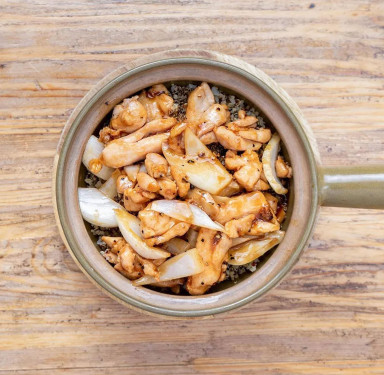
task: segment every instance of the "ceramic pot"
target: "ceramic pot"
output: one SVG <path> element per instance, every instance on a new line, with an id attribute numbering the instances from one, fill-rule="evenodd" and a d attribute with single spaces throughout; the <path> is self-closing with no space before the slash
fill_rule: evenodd
<path id="1" fill-rule="evenodd" d="M 384 208 L 384 166 L 327 168 L 321 166 L 315 140 L 297 105 L 270 77 L 250 64 L 236 58 L 208 51 L 184 51 L 176 50 L 156 54 L 130 62 L 107 76 L 86 95 L 74 111 L 64 129 L 55 159 L 53 189 L 53 195 L 57 221 L 64 243 L 83 272 L 104 291 L 120 302 L 147 312 L 180 317 L 194 317 L 211 315 L 237 308 L 262 296 L 279 283 L 297 261 L 311 237 L 320 205 L 352 207 Z M 240 97 L 255 105 L 270 122 L 280 135 L 284 144 L 284 153 L 292 165 L 294 177 L 291 182 L 287 216 L 283 227 L 286 232 L 284 240 L 264 261 L 255 273 L 248 275 L 236 284 L 228 282 L 221 283 L 204 296 L 181 296 L 162 293 L 143 287 L 134 287 L 130 281 L 113 269 L 99 253 L 89 226 L 83 220 L 79 209 L 77 189 L 84 175 L 84 168 L 80 163 L 86 142 L 105 116 L 123 99 L 153 84 L 170 81 L 206 81 Z"/>

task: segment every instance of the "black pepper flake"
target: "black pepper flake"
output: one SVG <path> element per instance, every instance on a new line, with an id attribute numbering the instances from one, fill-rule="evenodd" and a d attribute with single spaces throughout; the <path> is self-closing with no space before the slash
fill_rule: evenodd
<path id="1" fill-rule="evenodd" d="M 204 281 L 203 282 L 202 280 L 201 285 L 204 285 Z"/>
<path id="2" fill-rule="evenodd" d="M 195 161 L 193 160 L 188 160 L 188 163 L 191 164 L 195 163 Z"/>
<path id="3" fill-rule="evenodd" d="M 201 238 L 201 242 L 204 242 L 206 240 L 202 239 Z"/>

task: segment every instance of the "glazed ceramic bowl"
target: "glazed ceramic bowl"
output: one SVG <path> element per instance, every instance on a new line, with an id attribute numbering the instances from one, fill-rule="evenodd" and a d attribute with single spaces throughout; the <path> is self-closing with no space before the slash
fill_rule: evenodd
<path id="1" fill-rule="evenodd" d="M 128 63 L 106 77 L 86 95 L 74 111 L 64 129 L 55 159 L 54 180 L 54 198 L 57 221 L 64 243 L 83 272 L 104 291 L 117 300 L 132 307 L 159 314 L 184 317 L 206 316 L 231 310 L 262 296 L 279 283 L 299 258 L 311 236 L 320 204 L 362 207 L 383 207 L 384 174 L 378 168 L 348 169 L 322 169 L 314 138 L 299 109 L 292 99 L 267 75 L 253 66 L 233 57 L 206 51 L 180 51 L 176 50 L 157 54 Z M 137 287 L 111 267 L 100 254 L 88 225 L 83 220 L 79 209 L 77 189 L 85 173 L 81 161 L 86 141 L 116 104 L 133 94 L 158 82 L 206 81 L 242 98 L 258 108 L 281 136 L 284 146 L 284 153 L 292 165 L 294 177 L 291 182 L 287 217 L 284 223 L 286 234 L 281 244 L 263 260 L 257 271 L 235 284 L 229 282 L 221 283 L 204 296 L 183 296 L 161 293 L 145 287 Z M 365 180 L 370 180 L 370 184 L 361 184 Z"/>

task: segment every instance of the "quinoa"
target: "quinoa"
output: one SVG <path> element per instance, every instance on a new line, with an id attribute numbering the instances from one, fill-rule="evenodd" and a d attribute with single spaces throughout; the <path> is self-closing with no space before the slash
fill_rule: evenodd
<path id="1" fill-rule="evenodd" d="M 247 115 L 254 116 L 258 119 L 257 128 L 265 128 L 267 124 L 265 120 L 259 112 L 252 106 L 244 100 L 239 98 L 234 95 L 226 93 L 215 86 L 210 86 L 215 99 L 215 102 L 227 106 L 230 113 L 230 120 L 235 121 L 238 117 L 238 110 L 244 110 Z M 172 82 L 168 87 L 170 94 L 175 102 L 170 116 L 176 117 L 180 122 L 185 120 L 187 103 L 189 94 L 197 87 L 197 84 L 190 83 L 186 85 L 179 85 Z M 225 279 L 237 283 L 240 276 L 246 273 L 251 273 L 256 271 L 259 260 L 255 260 L 247 264 L 240 266 L 228 265 Z M 97 244 L 102 255 L 107 249 L 107 245 L 102 239 L 103 236 L 108 236 L 117 237 L 122 236 L 118 228 L 102 228 L 91 224 L 91 232 L 97 239 Z M 214 143 L 207 146 L 215 155 L 224 166 L 226 149 L 219 143 Z M 83 181 L 89 187 L 94 187 L 98 188 L 102 185 L 103 181 L 88 171 Z M 111 115 L 110 113 L 102 122 L 95 133 L 96 137 L 100 128 L 108 125 Z M 123 196 L 119 194 L 113 199 L 123 205 Z M 284 201 L 280 201 L 280 205 L 286 207 L 286 197 L 284 197 Z M 279 196 L 279 200 L 283 197 Z"/>

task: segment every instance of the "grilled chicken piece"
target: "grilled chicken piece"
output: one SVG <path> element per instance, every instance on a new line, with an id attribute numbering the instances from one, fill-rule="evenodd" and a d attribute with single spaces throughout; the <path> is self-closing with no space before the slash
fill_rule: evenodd
<path id="1" fill-rule="evenodd" d="M 122 237 L 118 237 L 102 236 L 102 241 L 104 241 L 112 253 L 117 254 L 118 252 L 126 243 L 125 239 Z"/>
<path id="2" fill-rule="evenodd" d="M 278 156 L 277 161 L 276 159 L 275 165 L 277 177 L 282 178 L 291 178 L 292 176 L 292 168 L 287 165 L 284 160 L 281 156 Z"/>
<path id="3" fill-rule="evenodd" d="M 251 191 L 255 190 L 255 185 L 259 180 L 261 175 L 262 169 L 262 164 L 259 159 L 258 155 L 253 151 L 247 150 L 240 156 L 233 152 L 229 150 L 226 154 L 225 163 L 227 168 L 231 170 L 236 170 L 234 177 L 240 185 L 244 187 L 247 191 Z"/>
<path id="4" fill-rule="evenodd" d="M 170 168 L 171 174 L 175 181 L 177 186 L 179 196 L 184 198 L 187 194 L 190 188 L 190 184 L 187 179 L 187 177 L 178 167 L 172 166 Z"/>
<path id="5" fill-rule="evenodd" d="M 118 257 L 120 261 L 121 268 L 128 274 L 128 278 L 132 280 L 145 275 L 152 276 L 157 279 L 159 278 L 159 273 L 157 268 L 150 260 L 143 258 L 139 255 L 127 244 L 126 244 L 120 252 Z M 120 266 L 117 269 L 115 265 L 115 269 L 119 270 Z"/>
<path id="6" fill-rule="evenodd" d="M 224 224 L 233 219 L 237 219 L 250 214 L 255 214 L 257 218 L 261 218 L 265 220 L 272 220 L 272 214 L 269 205 L 263 193 L 257 191 L 245 194 L 244 194 L 228 199 L 222 204 L 216 219 L 219 223 Z"/>
<path id="7" fill-rule="evenodd" d="M 176 124 L 176 119 L 172 117 L 167 118 L 163 118 L 152 120 L 136 131 L 124 137 L 125 142 L 129 142 L 133 143 L 138 141 L 150 135 L 157 133 L 166 132 Z"/>
<path id="8" fill-rule="evenodd" d="M 111 141 L 122 136 L 122 134 L 125 135 L 127 133 L 120 129 L 116 130 L 113 129 L 108 126 L 106 126 L 100 130 L 99 135 L 99 141 L 105 144 L 106 144 Z"/>
<path id="9" fill-rule="evenodd" d="M 146 203 L 137 203 L 133 202 L 131 198 L 128 195 L 124 194 L 124 206 L 127 211 L 132 212 L 137 212 L 142 210 L 146 207 Z"/>
<path id="10" fill-rule="evenodd" d="M 211 131 L 216 127 L 226 123 L 229 120 L 230 114 L 226 105 L 213 104 L 205 111 L 201 117 L 200 122 L 197 126 L 197 136 L 200 137 L 207 133 Z"/>
<path id="11" fill-rule="evenodd" d="M 218 141 L 214 132 L 212 131 L 209 132 L 205 134 L 200 137 L 200 140 L 206 145 L 218 142 Z"/>
<path id="12" fill-rule="evenodd" d="M 122 273 L 131 280 L 136 279 L 144 275 L 152 276 L 158 278 L 159 274 L 156 265 L 150 261 L 139 256 L 127 243 L 122 237 L 111 237 L 103 236 L 102 239 L 110 249 L 102 255 L 111 263 L 115 264 L 115 269 Z"/>
<path id="13" fill-rule="evenodd" d="M 228 249 L 231 247 L 232 241 L 226 234 L 208 229 L 204 228 L 201 228 L 197 239 L 196 247 L 205 265 L 203 272 L 189 277 L 186 286 L 186 288 L 191 295 L 200 295 L 205 293 L 210 287 L 221 279 L 222 273 L 222 267 L 223 263 L 226 258 Z"/>
<path id="14" fill-rule="evenodd" d="M 177 184 L 169 178 L 164 177 L 162 178 L 157 179 L 157 182 L 159 186 L 159 194 L 163 196 L 166 199 L 173 199 L 176 197 L 177 193 Z"/>
<path id="15" fill-rule="evenodd" d="M 192 125 L 197 125 L 201 123 L 201 119 L 205 111 L 209 109 L 214 103 L 215 105 L 215 100 L 212 92 L 209 86 L 206 82 L 204 82 L 191 92 L 188 98 L 187 108 L 186 113 L 186 118 L 188 123 Z"/>
<path id="16" fill-rule="evenodd" d="M 259 150 L 262 144 L 258 142 L 248 140 L 238 135 L 234 132 L 230 130 L 225 126 L 220 126 L 214 129 L 214 132 L 219 143 L 224 147 L 231 150 L 241 151 L 248 150 Z"/>
<path id="17" fill-rule="evenodd" d="M 166 242 L 175 237 L 182 236 L 187 232 L 190 227 L 190 224 L 183 222 L 179 222 L 173 226 L 166 232 L 159 236 L 153 237 L 145 240 L 146 243 L 150 246 L 152 246 L 160 244 Z"/>
<path id="18" fill-rule="evenodd" d="M 197 188 L 195 188 L 189 192 L 187 196 L 187 201 L 198 206 L 214 220 L 215 220 L 218 214 L 220 209 L 218 204 L 217 204 L 213 198 L 209 193 L 204 191 Z"/>
<path id="19" fill-rule="evenodd" d="M 156 180 L 148 174 L 143 172 L 139 172 L 137 175 L 137 182 L 139 187 L 144 190 L 155 193 L 159 191 L 160 187 Z"/>
<path id="20" fill-rule="evenodd" d="M 120 194 L 123 194 L 125 189 L 132 188 L 134 185 L 134 183 L 130 180 L 128 176 L 124 174 L 122 174 L 117 178 L 116 183 L 117 192 Z"/>
<path id="21" fill-rule="evenodd" d="M 253 222 L 256 217 L 254 214 L 249 214 L 239 219 L 235 219 L 231 220 L 225 224 L 225 230 L 227 235 L 231 238 L 235 238 L 239 237 L 248 233 L 251 228 Z"/>
<path id="22" fill-rule="evenodd" d="M 166 215 L 149 209 L 144 210 L 140 211 L 138 216 L 141 222 L 141 231 L 144 238 L 149 238 L 161 235 L 163 234 L 173 227 L 178 221 Z"/>
<path id="23" fill-rule="evenodd" d="M 270 222 L 262 220 L 257 220 L 253 222 L 251 227 L 247 234 L 252 235 L 261 235 L 269 232 L 273 232 L 280 229 L 280 225 L 278 221 L 274 218 L 273 222 Z"/>
<path id="24" fill-rule="evenodd" d="M 166 176 L 168 172 L 169 165 L 167 161 L 162 155 L 155 153 L 148 153 L 146 156 L 145 162 L 145 166 L 147 170 L 148 174 L 154 178 L 161 178 Z"/>
<path id="25" fill-rule="evenodd" d="M 239 130 L 237 134 L 243 138 L 253 141 L 261 143 L 266 143 L 270 140 L 271 136 L 271 130 L 269 129 L 256 129 L 250 128 L 252 129 Z"/>
<path id="26" fill-rule="evenodd" d="M 122 104 L 115 106 L 110 124 L 110 128 L 117 130 L 122 130 L 128 133 L 131 133 L 136 130 L 142 127 L 146 123 L 147 119 L 147 112 L 143 105 L 138 101 L 139 96 L 134 96 L 134 97 L 125 99 Z"/>
<path id="27" fill-rule="evenodd" d="M 234 173 L 234 176 L 238 183 L 242 186 L 248 191 L 253 191 L 255 187 L 255 186 L 259 179 L 262 166 L 260 162 L 259 163 L 255 162 L 250 162 L 250 164 L 246 165 L 243 167 L 238 171 Z"/>
<path id="28" fill-rule="evenodd" d="M 138 185 L 134 188 L 129 188 L 124 190 L 124 198 L 130 199 L 133 203 L 137 203 L 138 204 L 142 203 L 146 203 L 153 199 L 154 199 L 158 196 L 156 194 L 143 189 L 139 186 Z"/>
<path id="29" fill-rule="evenodd" d="M 164 85 L 160 84 L 152 86 L 148 91 L 143 91 L 139 96 L 138 101 L 146 108 L 148 121 L 151 121 L 156 119 L 160 119 L 163 117 L 167 117 L 171 113 L 173 106 L 173 101 L 172 97 L 168 95 L 168 91 Z"/>
<path id="30" fill-rule="evenodd" d="M 238 120 L 233 121 L 229 123 L 229 124 L 240 127 L 249 127 L 255 125 L 258 121 L 258 119 L 254 116 L 247 116 L 245 111 L 243 110 L 239 110 L 238 115 Z"/>
<path id="31" fill-rule="evenodd" d="M 131 165 L 137 161 L 144 159 L 148 153 L 159 153 L 161 150 L 162 142 L 168 138 L 168 133 L 162 133 L 145 138 L 135 143 L 125 140 L 125 137 L 120 138 L 107 145 L 102 152 L 102 157 L 104 165 L 115 168 Z"/>

